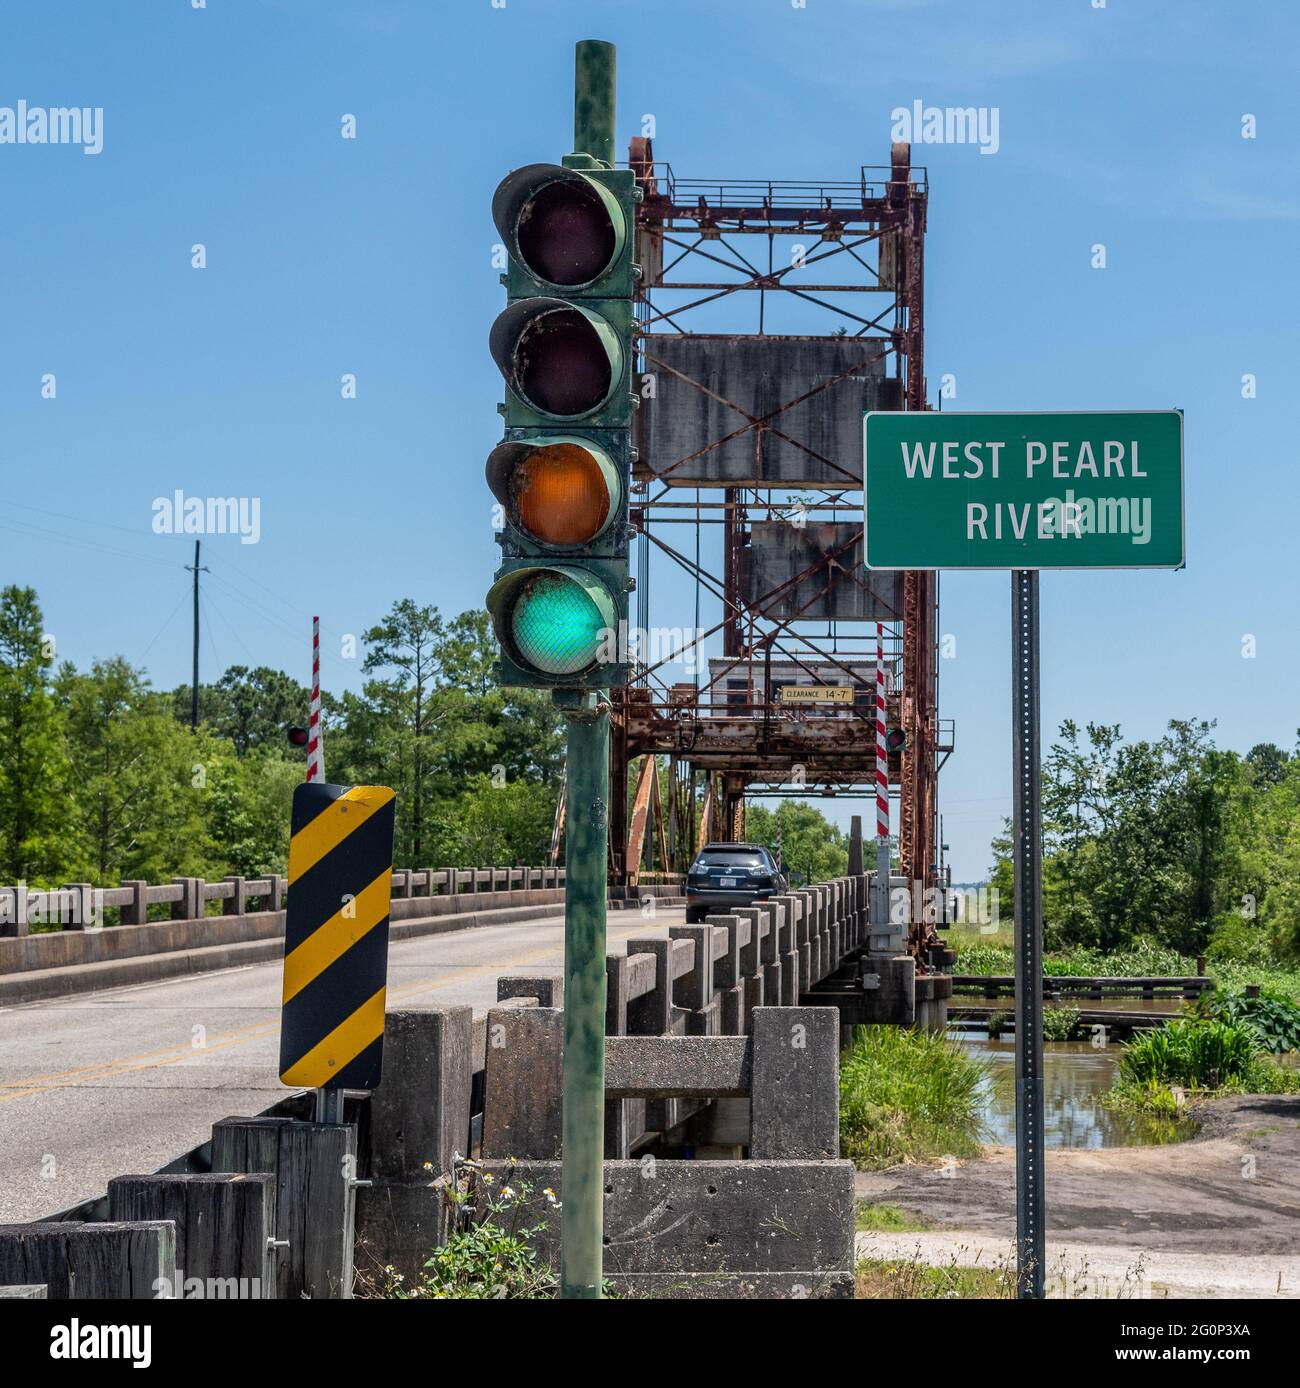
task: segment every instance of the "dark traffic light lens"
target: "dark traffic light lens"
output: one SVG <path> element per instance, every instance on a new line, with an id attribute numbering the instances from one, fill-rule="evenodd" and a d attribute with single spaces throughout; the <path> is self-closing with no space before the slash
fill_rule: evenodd
<path id="1" fill-rule="evenodd" d="M 518 216 L 517 241 L 520 257 L 536 277 L 557 285 L 572 286 L 588 284 L 602 274 L 616 254 L 617 234 L 606 207 L 592 188 L 571 180 L 546 183 L 525 203 Z"/>
<path id="2" fill-rule="evenodd" d="M 566 443 L 533 449 L 517 468 L 512 480 L 518 517 L 523 528 L 534 538 L 552 545 L 581 545 L 590 542 L 606 525 L 611 505 L 610 492 L 603 472 L 594 455 L 576 444 Z"/>
<path id="3" fill-rule="evenodd" d="M 598 408 L 608 396 L 612 382 L 611 363 L 599 336 L 584 314 L 568 308 L 544 312 L 530 319 L 519 336 L 513 354 L 513 381 L 520 394 L 537 409 L 558 416 L 579 416 Z"/>

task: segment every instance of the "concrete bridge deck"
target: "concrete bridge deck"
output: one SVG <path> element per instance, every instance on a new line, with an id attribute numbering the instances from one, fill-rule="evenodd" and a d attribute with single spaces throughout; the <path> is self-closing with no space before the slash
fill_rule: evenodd
<path id="1" fill-rule="evenodd" d="M 232 1114 L 259 1112 L 291 1091 L 277 1083 L 282 962 L 277 959 L 247 967 L 0 1009 L 0 1222 L 32 1220 L 103 1192 L 109 1179 L 125 1171 L 150 1171 L 206 1139 L 213 1122 Z M 496 999 L 496 978 L 503 973 L 562 971 L 563 915 L 515 924 L 494 925 L 392 943 L 389 958 L 389 1006 L 469 1004 L 484 1012 Z M 683 923 L 684 911 L 662 905 L 651 920 L 636 910 L 611 912 L 608 919 L 609 952 L 624 952 L 627 942 Z"/>

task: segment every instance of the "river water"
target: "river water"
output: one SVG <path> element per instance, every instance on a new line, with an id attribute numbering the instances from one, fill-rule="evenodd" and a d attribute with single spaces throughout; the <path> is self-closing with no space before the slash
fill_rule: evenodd
<path id="1" fill-rule="evenodd" d="M 1184 1140 L 1196 1130 L 1191 1121 L 1160 1119 L 1115 1112 L 1102 1106 L 1101 1097 L 1110 1089 L 1117 1072 L 1119 1055 L 1116 1047 L 1096 1048 L 1086 1042 L 1050 1042 L 1044 1044 L 1044 1109 L 1046 1146 L 1061 1148 L 1092 1148 L 1155 1144 Z M 984 1142 L 1011 1145 L 1015 1140 L 1014 1039 L 991 1041 L 984 1032 L 952 1032 L 951 1038 L 974 1056 L 987 1060 L 992 1070 L 985 1085 Z"/>

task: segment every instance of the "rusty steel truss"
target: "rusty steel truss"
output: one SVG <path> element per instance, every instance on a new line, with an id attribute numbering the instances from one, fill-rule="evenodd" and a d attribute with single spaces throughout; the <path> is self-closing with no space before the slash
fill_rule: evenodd
<path id="1" fill-rule="evenodd" d="M 611 794 L 611 870 L 616 883 L 634 884 L 642 873 L 647 817 L 657 813 L 655 868 L 681 872 L 700 842 L 744 833 L 745 793 L 870 795 L 874 779 L 874 709 L 860 694 L 850 706 L 793 706 L 777 699 L 764 673 L 777 661 L 822 682 L 833 676 L 860 683 L 863 663 L 874 662 L 875 624 L 801 616 L 839 585 L 866 584 L 860 556 L 862 513 L 860 458 L 825 457 L 783 428 L 790 414 L 856 371 L 880 370 L 879 408 L 924 410 L 924 243 L 928 189 L 924 170 L 911 168 L 909 145 L 894 144 L 888 168 L 862 168 L 855 182 L 825 183 L 681 180 L 654 158 L 649 138 L 635 138 L 629 154 L 642 200 L 637 205 L 637 259 L 643 269 L 636 296 L 640 380 L 673 367 L 663 359 L 663 334 L 686 334 L 705 317 L 699 336 L 716 338 L 719 353 L 752 337 L 773 337 L 772 320 L 790 306 L 832 314 L 838 330 L 819 336 L 780 334 L 786 342 L 862 343 L 862 355 L 833 380 L 794 382 L 780 405 L 758 416 L 731 400 L 720 401 L 731 423 L 688 458 L 657 457 L 647 444 L 646 409 L 639 410 L 631 521 L 643 552 L 649 545 L 681 567 L 720 613 L 698 640 L 721 639 L 723 658 L 691 682 L 667 678 L 668 658 L 642 657 L 627 690 L 615 692 Z M 936 882 L 937 753 L 951 748 L 937 718 L 936 636 L 937 582 L 933 573 L 903 574 L 897 607 L 886 614 L 890 720 L 906 733 L 905 749 L 889 765 L 899 804 L 899 855 L 902 874 L 927 886 Z M 808 569 L 758 597 L 742 590 L 740 556 L 751 525 L 776 519 L 808 525 L 853 522 L 857 530 Z M 805 456 L 819 483 L 790 487 L 762 474 L 764 432 Z M 700 458 L 751 433 L 754 441 L 754 476 L 700 482 Z M 668 757 L 663 793 L 643 772 L 630 818 L 629 769 L 636 758 Z M 722 574 L 697 561 L 700 531 L 721 536 Z M 792 236 L 808 247 L 795 264 L 776 265 L 773 248 Z M 717 318 L 739 308 L 750 330 L 713 332 Z M 782 618 L 771 613 L 796 586 L 809 598 Z M 766 254 L 753 254 L 751 238 L 767 238 Z M 641 593 L 638 610 L 648 613 L 649 593 Z"/>

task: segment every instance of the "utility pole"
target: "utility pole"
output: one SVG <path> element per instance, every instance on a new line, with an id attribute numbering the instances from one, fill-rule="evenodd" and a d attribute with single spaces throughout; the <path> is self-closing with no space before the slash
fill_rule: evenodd
<path id="1" fill-rule="evenodd" d="M 200 599 L 199 576 L 200 571 L 209 572 L 206 566 L 200 566 L 200 541 L 196 539 L 194 563 L 191 569 L 194 575 L 193 588 L 193 639 L 192 662 L 191 715 L 191 731 L 195 732 L 197 728 L 199 708 L 199 654 L 200 632 Z M 185 566 L 188 571 L 192 566 Z"/>

